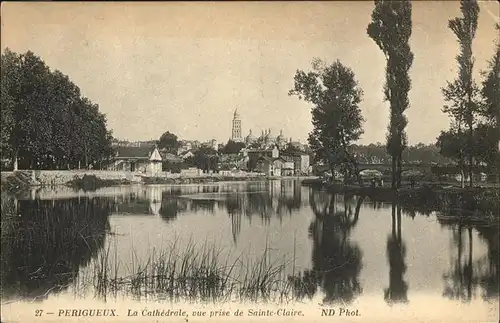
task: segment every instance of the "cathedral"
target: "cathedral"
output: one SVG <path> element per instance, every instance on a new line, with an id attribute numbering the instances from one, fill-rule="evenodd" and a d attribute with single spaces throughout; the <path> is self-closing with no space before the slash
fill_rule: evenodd
<path id="1" fill-rule="evenodd" d="M 232 126 L 232 131 L 231 140 L 237 142 L 244 142 L 247 148 L 266 149 L 271 149 L 275 147 L 282 149 L 286 147 L 287 141 L 281 130 L 279 136 L 273 136 L 270 129 L 262 130 L 260 137 L 255 137 L 252 132 L 252 130 L 250 130 L 248 135 L 244 138 L 242 136 L 242 124 L 240 116 L 236 108 L 233 115 Z M 291 143 L 291 138 L 289 140 Z"/>
<path id="2" fill-rule="evenodd" d="M 284 149 L 287 145 L 287 141 L 283 134 L 281 129 L 279 136 L 273 136 L 271 132 L 271 129 L 263 130 L 259 137 L 254 137 L 251 129 L 248 134 L 245 138 L 245 142 L 246 146 L 250 148 L 269 149 L 276 147 L 280 149 Z"/>

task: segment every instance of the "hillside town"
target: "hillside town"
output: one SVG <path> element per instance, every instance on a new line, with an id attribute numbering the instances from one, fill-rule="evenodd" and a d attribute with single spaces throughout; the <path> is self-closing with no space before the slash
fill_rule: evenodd
<path id="1" fill-rule="evenodd" d="M 268 176 L 306 176 L 312 173 L 311 158 L 311 153 L 308 146 L 290 138 L 286 139 L 281 130 L 278 136 L 273 135 L 271 129 L 262 130 L 260 137 L 255 137 L 250 129 L 246 137 L 242 137 L 242 120 L 237 110 L 234 110 L 230 136 L 226 144 L 219 143 L 214 139 L 203 142 L 195 140 L 178 140 L 175 135 L 169 133 L 171 140 L 167 142 L 153 140 L 132 142 L 121 140 L 114 140 L 112 146 L 115 153 L 106 169 L 144 173 L 153 176 L 158 176 L 162 173 L 179 173 L 183 175 L 196 175 L 217 173 L 221 175 L 230 175 L 236 173 L 255 173 Z"/>

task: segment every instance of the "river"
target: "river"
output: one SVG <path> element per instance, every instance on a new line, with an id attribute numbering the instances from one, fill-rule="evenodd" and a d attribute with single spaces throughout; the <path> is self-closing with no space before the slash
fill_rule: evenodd
<path id="1" fill-rule="evenodd" d="M 145 269 L 161 256 L 186 260 L 186 253 L 199 260 L 190 263 L 213 269 L 221 264 L 232 267 L 231 276 L 248 277 L 260 268 L 279 268 L 273 277 L 286 282 L 287 292 L 295 301 L 319 300 L 324 306 L 340 304 L 379 313 L 389 313 L 394 306 L 415 319 L 436 318 L 439 312 L 447 311 L 461 319 L 493 321 L 498 312 L 498 227 L 482 227 L 441 223 L 435 213 L 423 214 L 389 203 L 379 203 L 351 196 L 333 195 L 322 190 L 303 186 L 296 180 L 278 180 L 262 182 L 226 182 L 195 185 L 134 185 L 103 188 L 93 192 L 75 191 L 71 189 L 43 189 L 32 194 L 30 198 L 2 197 L 2 307 L 11 313 L 22 304 L 48 304 L 61 301 L 76 302 L 90 298 L 109 301 L 118 299 L 129 301 L 174 299 L 174 293 L 159 283 L 116 283 L 138 274 L 142 270 L 158 275 L 160 269 Z M 207 299 L 197 283 L 197 291 L 181 295 Z M 95 278 L 104 272 L 114 279 L 114 283 Z M 433 313 L 428 305 L 439 309 Z"/>

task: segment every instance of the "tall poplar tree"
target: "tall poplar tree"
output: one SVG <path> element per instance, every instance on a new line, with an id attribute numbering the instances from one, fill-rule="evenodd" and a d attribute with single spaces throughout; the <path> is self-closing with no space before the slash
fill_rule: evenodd
<path id="1" fill-rule="evenodd" d="M 498 184 L 500 177 L 500 148 L 499 144 L 500 138 L 500 38 L 498 38 L 495 45 L 495 51 L 493 56 L 489 63 L 488 69 L 483 74 L 485 78 L 482 84 L 481 92 L 484 102 L 482 113 L 485 118 L 488 122 L 488 126 L 492 129 L 490 132 L 492 136 L 488 142 L 492 144 L 489 148 L 491 151 L 489 161 L 492 165 L 492 169 L 496 174 Z M 500 34 L 500 24 L 496 24 L 496 29 Z"/>
<path id="2" fill-rule="evenodd" d="M 445 99 L 449 104 L 444 107 L 443 112 L 448 113 L 453 119 L 452 125 L 458 137 L 462 137 L 462 133 L 466 133 L 465 140 L 459 152 L 459 165 L 462 175 L 462 185 L 463 187 L 464 160 L 464 154 L 467 158 L 468 162 L 468 169 L 469 185 L 473 187 L 474 128 L 480 108 L 478 101 L 479 90 L 473 79 L 473 75 L 474 59 L 472 51 L 472 43 L 475 36 L 478 24 L 479 6 L 475 0 L 461 0 L 460 5 L 462 16 L 449 20 L 448 26 L 457 38 L 460 48 L 460 52 L 456 59 L 459 68 L 458 77 L 452 82 L 448 82 L 443 91 Z"/>
<path id="3" fill-rule="evenodd" d="M 393 1 L 375 0 L 375 7 L 371 16 L 372 20 L 367 28 L 367 33 L 376 43 L 383 52 L 386 59 L 386 82 L 384 88 L 385 100 L 390 102 L 390 120 L 387 137 L 387 150 L 391 157 L 392 163 L 392 189 L 401 187 L 402 154 L 407 144 L 405 129 L 408 122 L 404 114 L 409 105 L 408 93 L 411 88 L 411 82 L 409 76 L 409 71 L 413 62 L 413 54 L 410 48 L 409 41 L 412 31 L 412 5 L 409 0 L 399 1 Z"/>

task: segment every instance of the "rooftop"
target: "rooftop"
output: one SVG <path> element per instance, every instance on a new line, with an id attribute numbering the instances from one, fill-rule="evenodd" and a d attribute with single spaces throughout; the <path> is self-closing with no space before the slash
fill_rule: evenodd
<path id="1" fill-rule="evenodd" d="M 116 151 L 115 158 L 130 158 L 147 159 L 149 158 L 154 146 L 116 146 L 118 147 L 114 147 L 115 153 Z"/>

